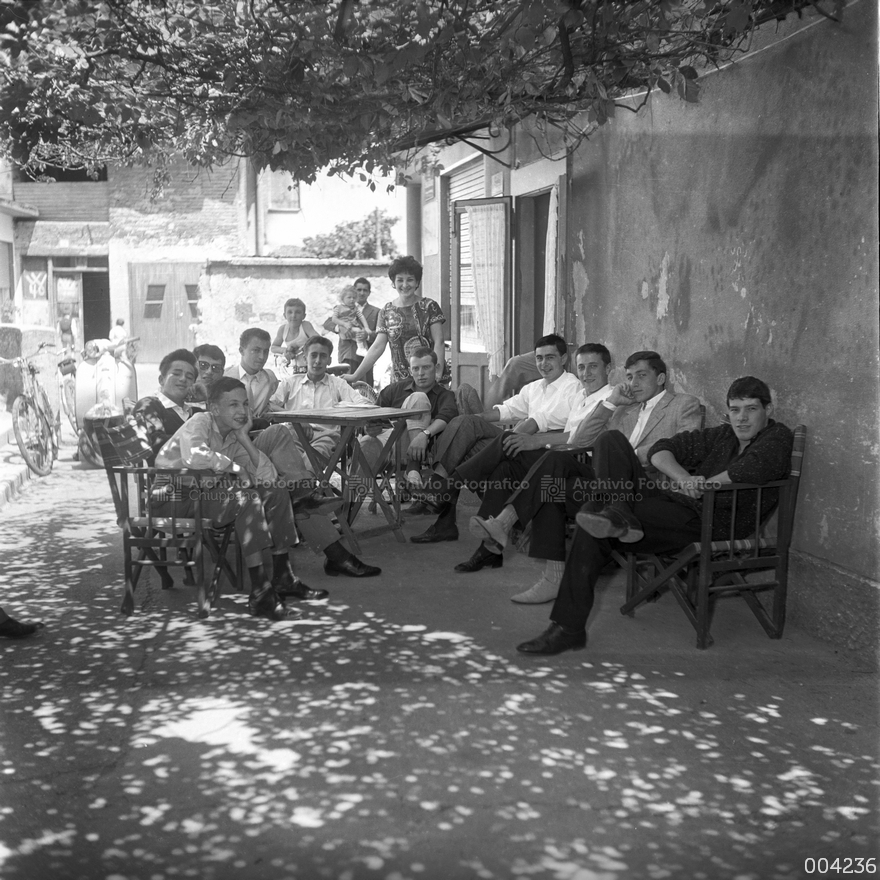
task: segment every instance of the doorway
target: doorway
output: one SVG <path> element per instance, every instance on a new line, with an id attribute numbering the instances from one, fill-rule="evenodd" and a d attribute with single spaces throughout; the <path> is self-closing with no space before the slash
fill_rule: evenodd
<path id="1" fill-rule="evenodd" d="M 111 316 L 109 275 L 105 273 L 82 273 L 82 306 L 83 340 L 102 338 L 107 338 L 111 327 Z"/>
<path id="2" fill-rule="evenodd" d="M 522 354 L 533 350 L 535 340 L 543 335 L 546 288 L 546 277 L 547 235 L 551 194 L 549 190 L 516 198 L 515 218 L 516 228 L 515 274 L 516 282 L 514 305 L 514 346 L 516 354 Z"/>

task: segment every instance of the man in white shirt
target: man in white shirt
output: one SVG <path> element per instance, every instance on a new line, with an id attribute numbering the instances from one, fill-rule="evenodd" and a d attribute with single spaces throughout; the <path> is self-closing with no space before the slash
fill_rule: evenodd
<path id="1" fill-rule="evenodd" d="M 441 479 L 434 481 L 433 489 L 439 494 L 450 498 L 444 503 L 437 521 L 425 532 L 410 539 L 414 544 L 458 540 L 458 531 L 455 520 L 455 511 L 458 495 L 456 472 L 460 465 L 477 454 L 494 440 L 500 441 L 507 433 L 494 424 L 500 421 L 517 420 L 512 435 L 533 435 L 563 431 L 582 385 L 577 378 L 565 370 L 568 357 L 566 341 L 554 333 L 538 339 L 535 346 L 535 360 L 542 379 L 525 386 L 518 394 L 478 416 L 468 415 L 453 419 L 440 436 L 435 452 L 434 470 Z M 513 453 L 520 451 L 518 444 L 526 442 L 522 437 L 515 436 L 510 442 Z"/>
<path id="2" fill-rule="evenodd" d="M 244 330 L 239 339 L 240 363 L 227 369 L 224 376 L 239 379 L 246 387 L 252 417 L 257 431 L 268 424 L 263 417 L 270 406 L 270 399 L 278 387 L 279 381 L 273 371 L 264 368 L 270 353 L 271 335 L 262 328 L 252 327 Z"/>
<path id="3" fill-rule="evenodd" d="M 345 381 L 326 372 L 334 350 L 332 340 L 313 335 L 304 345 L 308 372 L 293 375 L 282 380 L 271 400 L 271 408 L 277 411 L 329 408 L 340 402 L 364 403 L 362 396 Z M 307 542 L 316 554 L 325 554 L 324 572 L 332 576 L 342 574 L 352 577 L 373 577 L 381 573 L 381 568 L 366 564 L 343 547 L 339 540 L 339 535 L 326 515 L 298 513 L 297 523 Z M 309 445 L 328 458 L 339 438 L 339 429 L 318 425 L 309 425 L 310 434 Z M 298 436 L 286 426 L 279 425 L 272 428 L 288 432 L 311 475 L 315 476 L 311 463 L 305 454 Z"/>
<path id="4" fill-rule="evenodd" d="M 341 402 L 363 403 L 364 399 L 355 388 L 342 379 L 327 372 L 332 357 L 333 345 L 331 340 L 316 335 L 305 342 L 304 348 L 308 372 L 293 375 L 283 379 L 271 399 L 272 409 L 290 411 L 330 408 Z M 338 441 L 341 430 L 337 427 L 316 425 L 308 425 L 310 433 L 309 442 L 311 447 L 326 457 L 330 456 Z M 295 435 L 297 446 L 301 449 L 300 439 Z"/>
<path id="5" fill-rule="evenodd" d="M 459 466 L 457 473 L 469 485 L 481 485 L 483 499 L 478 515 L 471 520 L 471 532 L 484 540 L 469 560 L 454 567 L 457 572 L 476 572 L 485 566 L 501 567 L 502 556 L 489 549 L 493 536 L 486 533 L 486 525 L 504 509 L 512 492 L 528 478 L 531 468 L 543 458 L 547 450 L 567 443 L 580 424 L 612 393 L 613 389 L 608 383 L 608 376 L 611 366 L 611 354 L 605 345 L 588 342 L 577 349 L 574 357 L 581 386 L 563 432 L 528 435 L 508 434 L 492 442 L 475 456 Z"/>
<path id="6" fill-rule="evenodd" d="M 499 514 L 475 524 L 475 531 L 485 539 L 482 546 L 500 556 L 513 523 L 532 523 L 529 556 L 546 561 L 542 578 L 525 593 L 514 597 L 514 601 L 535 604 L 552 601 L 557 596 L 564 569 L 566 504 L 579 506 L 592 497 L 596 482 L 607 478 L 604 434 L 616 430 L 628 439 L 640 461 L 646 463 L 647 452 L 657 440 L 702 427 L 702 416 L 699 400 L 694 396 L 666 391 L 667 366 L 656 351 L 640 351 L 630 355 L 625 364 L 626 381 L 615 386 L 609 395 L 576 427 L 570 441 L 584 449 L 596 445 L 591 462 L 581 460 L 573 453 L 550 450 L 511 496 Z"/>

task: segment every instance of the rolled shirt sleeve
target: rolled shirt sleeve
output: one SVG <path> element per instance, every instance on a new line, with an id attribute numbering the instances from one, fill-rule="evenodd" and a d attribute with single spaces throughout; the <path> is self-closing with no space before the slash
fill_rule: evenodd
<path id="1" fill-rule="evenodd" d="M 564 429 L 578 392 L 582 387 L 578 379 L 572 374 L 566 372 L 549 385 L 545 384 L 543 379 L 528 384 L 520 392 L 501 404 L 494 406 L 499 412 L 501 421 L 531 418 L 537 423 L 538 432 L 559 431 Z"/>
<path id="2" fill-rule="evenodd" d="M 230 433 L 224 439 L 216 429 L 213 418 L 209 413 L 200 413 L 191 417 L 162 448 L 156 458 L 156 467 L 176 469 L 188 468 L 221 472 L 233 472 L 236 464 L 254 480 L 261 482 L 271 482 L 277 479 L 277 472 L 269 457 L 259 451 L 259 463 L 255 466 L 248 453 Z"/>

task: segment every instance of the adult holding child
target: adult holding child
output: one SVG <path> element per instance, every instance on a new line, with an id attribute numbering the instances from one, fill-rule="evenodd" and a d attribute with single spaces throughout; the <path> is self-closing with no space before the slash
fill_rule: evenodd
<path id="1" fill-rule="evenodd" d="M 377 320 L 375 340 L 361 363 L 354 372 L 344 377 L 349 382 L 361 381 L 390 344 L 392 363 L 392 383 L 411 378 L 409 358 L 413 351 L 423 347 L 431 348 L 439 358 L 436 373 L 438 381 L 445 382 L 450 379 L 445 370 L 445 351 L 442 325 L 447 320 L 436 301 L 419 294 L 423 271 L 421 264 L 412 255 L 394 259 L 387 272 L 398 297 L 382 307 Z"/>
<path id="2" fill-rule="evenodd" d="M 284 312 L 285 323 L 280 326 L 272 342 L 270 350 L 273 354 L 284 356 L 289 364 L 295 367 L 306 368 L 305 344 L 309 338 L 318 335 L 312 324 L 305 320 L 306 312 L 306 307 L 302 300 L 294 297 L 285 301 Z"/>

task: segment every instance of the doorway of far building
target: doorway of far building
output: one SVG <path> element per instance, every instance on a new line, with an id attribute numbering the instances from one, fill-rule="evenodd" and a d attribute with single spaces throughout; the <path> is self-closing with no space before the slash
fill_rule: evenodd
<path id="1" fill-rule="evenodd" d="M 112 325 L 111 316 L 109 275 L 105 273 L 82 274 L 82 316 L 84 340 L 100 338 L 107 338 Z"/>
<path id="2" fill-rule="evenodd" d="M 129 263 L 129 289 L 132 308 L 131 332 L 139 338 L 139 362 L 144 363 L 159 363 L 168 352 L 180 348 L 192 349 L 194 342 L 194 326 L 199 316 L 199 279 L 203 264 L 189 263 Z"/>
<path id="3" fill-rule="evenodd" d="M 107 338 L 110 328 L 110 295 L 107 256 L 56 256 L 48 259 L 47 270 L 53 299 L 49 301 L 51 310 L 55 317 L 52 323 L 59 328 L 66 314 L 73 318 L 74 345 L 81 350 L 85 342 L 92 339 Z"/>

